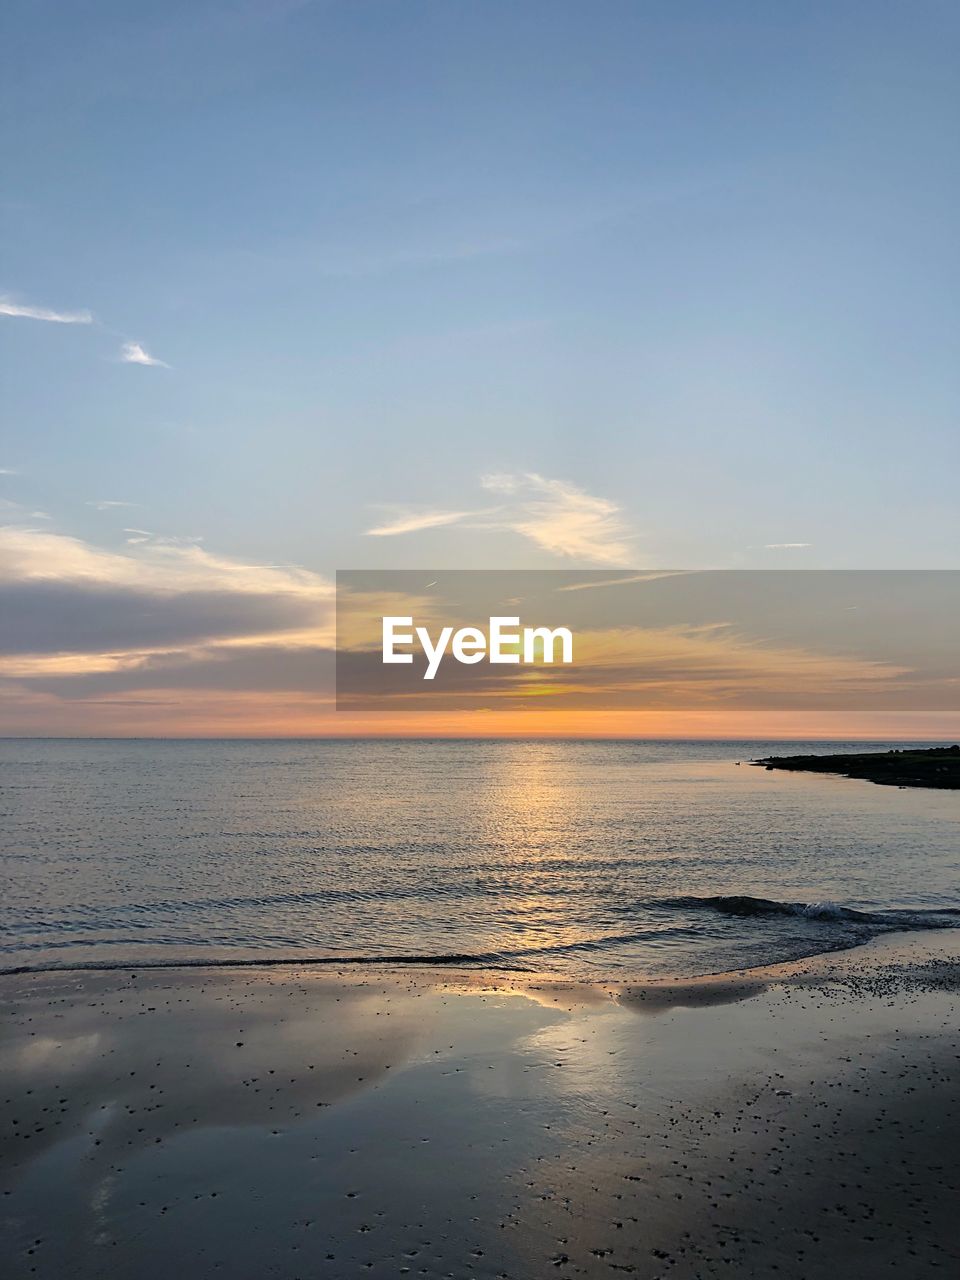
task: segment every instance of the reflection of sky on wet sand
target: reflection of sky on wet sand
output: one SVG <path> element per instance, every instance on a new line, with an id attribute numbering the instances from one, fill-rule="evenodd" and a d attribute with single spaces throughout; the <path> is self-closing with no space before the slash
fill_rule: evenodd
<path id="1" fill-rule="evenodd" d="M 711 1204 L 734 1196 L 724 1212 L 733 1243 L 750 1228 L 735 1206 L 752 1204 L 769 1169 L 778 1166 L 777 1194 L 809 1198 L 811 1161 L 835 1159 L 836 1145 L 815 1143 L 829 1090 L 899 1080 L 882 1053 L 896 1023 L 896 1062 L 928 1087 L 942 1077 L 904 1054 L 934 1052 L 951 995 L 918 987 L 891 1009 L 889 979 L 874 977 L 858 996 L 848 986 L 858 962 L 835 961 L 845 986 L 773 987 L 739 1003 L 668 1009 L 644 1017 L 603 990 L 465 974 L 320 979 L 303 973 L 107 975 L 66 984 L 52 976 L 28 983 L 22 999 L 11 999 L 18 980 L 4 982 L 7 1041 L 0 1069 L 5 1128 L 16 1118 L 33 1136 L 6 1142 L 4 1232 L 15 1276 L 99 1275 L 159 1278 L 178 1268 L 192 1276 L 395 1275 L 400 1267 L 440 1274 L 535 1276 L 563 1255 L 588 1275 L 607 1275 L 610 1260 L 646 1272 L 652 1247 L 717 1249 Z M 806 1135 L 791 1158 L 783 1134 Z M 865 1042 L 881 1069 L 866 1077 Z M 942 1196 L 932 1187 L 929 1213 L 940 1214 Z M 42 1053 L 23 1054 L 34 1033 Z M 882 1242 L 885 1218 L 871 1224 Z"/>

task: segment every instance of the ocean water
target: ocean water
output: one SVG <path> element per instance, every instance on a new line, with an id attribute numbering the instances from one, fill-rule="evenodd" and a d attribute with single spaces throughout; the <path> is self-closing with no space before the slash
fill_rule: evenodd
<path id="1" fill-rule="evenodd" d="M 890 930 L 960 926 L 960 793 L 891 788 L 837 777 L 772 772 L 747 766 L 749 758 L 807 750 L 882 749 L 889 743 L 417 741 L 150 741 L 0 740 L 0 969 L 301 960 L 434 962 L 512 968 L 590 978 L 697 974 L 794 958 L 853 945 Z"/>

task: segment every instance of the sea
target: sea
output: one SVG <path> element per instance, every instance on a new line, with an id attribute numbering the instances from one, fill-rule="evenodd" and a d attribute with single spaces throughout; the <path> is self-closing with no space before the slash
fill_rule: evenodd
<path id="1" fill-rule="evenodd" d="M 0 969 L 7 971 L 210 964 L 429 965 L 487 968 L 596 980 L 703 974 L 784 961 L 856 946 L 884 933 L 960 927 L 960 792 L 891 787 L 841 777 L 765 770 L 748 762 L 767 755 L 885 749 L 910 743 L 726 741 L 343 740 L 209 741 L 9 739 L 0 741 Z"/>

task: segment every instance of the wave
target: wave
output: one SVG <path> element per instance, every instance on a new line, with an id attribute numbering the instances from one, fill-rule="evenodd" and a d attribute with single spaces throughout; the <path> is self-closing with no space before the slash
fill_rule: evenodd
<path id="1" fill-rule="evenodd" d="M 553 956 L 598 953 L 642 943 L 673 944 L 702 937 L 704 927 L 685 920 L 665 927 L 662 922 L 651 927 L 531 946 L 479 951 L 318 954 L 306 950 L 238 956 L 171 956 L 158 958 L 51 962 L 0 967 L 0 976 L 76 971 L 132 971 L 189 968 L 211 968 L 401 966 L 480 968 L 520 972 L 538 972 L 537 962 Z M 950 907 L 866 911 L 830 901 L 794 902 L 741 894 L 660 898 L 632 904 L 631 913 L 704 913 L 750 921 L 789 919 L 814 925 L 813 933 L 804 930 L 802 937 L 766 939 L 766 945 L 790 942 L 789 951 L 748 959 L 748 967 L 807 955 L 851 948 L 890 932 L 960 928 L 960 908 Z M 49 950 L 51 946 L 73 947 L 72 940 L 54 944 L 37 940 L 31 947 Z M 737 944 L 743 961 L 743 948 L 751 943 L 746 929 Z M 732 959 L 727 969 L 743 967 Z M 191 945 L 185 937 L 177 945 Z"/>
<path id="2" fill-rule="evenodd" d="M 254 968 L 332 966 L 350 967 L 359 965 L 468 966 L 481 965 L 487 968 L 522 968 L 498 963 L 499 953 L 443 953 L 439 954 L 372 954 L 316 956 L 300 955 L 207 958 L 192 957 L 147 960 L 101 961 L 85 961 L 60 964 L 22 965 L 0 968 L 0 976 L 80 971 L 89 972 L 129 972 L 133 974 L 141 971 L 189 968 L 219 969 L 226 968 Z"/>
<path id="3" fill-rule="evenodd" d="M 555 944 L 472 952 L 417 953 L 301 954 L 268 955 L 235 957 L 172 957 L 139 961 L 135 959 L 28 964 L 0 968 L 0 976 L 73 971 L 131 971 L 182 968 L 243 968 L 289 966 L 338 966 L 345 967 L 361 965 L 402 966 L 441 966 L 477 967 L 524 972 L 532 969 L 522 961 L 580 952 L 594 952 L 642 941 L 654 936 L 661 939 L 688 936 L 695 933 L 693 929 L 679 927 L 600 936 Z"/>
<path id="4" fill-rule="evenodd" d="M 824 922 L 846 922 L 874 927 L 878 930 L 915 930 L 960 927 L 960 908 L 890 909 L 879 911 L 866 911 L 848 907 L 832 901 L 798 902 L 783 901 L 748 895 L 715 895 L 702 897 L 685 896 L 661 900 L 658 905 L 667 908 L 713 911 L 724 915 L 742 917 L 791 917 Z"/>

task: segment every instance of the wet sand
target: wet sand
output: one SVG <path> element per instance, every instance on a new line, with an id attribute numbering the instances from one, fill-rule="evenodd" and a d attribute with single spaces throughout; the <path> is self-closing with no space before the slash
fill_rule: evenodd
<path id="1" fill-rule="evenodd" d="M 5 1275 L 12 1277 L 330 1277 L 713 1277 L 905 1277 L 958 1274 L 960 1165 L 958 1007 L 960 934 L 888 939 L 857 950 L 770 970 L 631 986 L 565 984 L 480 973 L 184 969 L 20 975 L 0 979 L 0 1227 Z"/>

